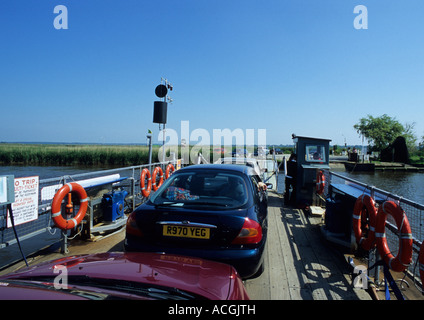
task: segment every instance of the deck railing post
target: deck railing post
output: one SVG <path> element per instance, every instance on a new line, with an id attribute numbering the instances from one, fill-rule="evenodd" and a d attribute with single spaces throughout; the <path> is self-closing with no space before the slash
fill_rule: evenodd
<path id="1" fill-rule="evenodd" d="M 65 230 L 61 230 L 62 237 L 61 240 L 61 253 L 64 254 L 68 253 L 69 252 L 67 244 L 68 240 L 67 232 L 69 231 Z M 66 176 L 64 176 L 63 179 L 63 185 L 66 185 Z"/>
<path id="2" fill-rule="evenodd" d="M 131 189 L 132 203 L 132 211 L 136 210 L 135 209 L 135 167 L 132 167 L 132 182 L 131 187 L 132 191 Z"/>
<path id="3" fill-rule="evenodd" d="M 67 230 L 61 230 L 62 234 L 61 245 L 61 253 L 64 254 L 68 253 L 69 251 L 67 245 Z"/>
<path id="4" fill-rule="evenodd" d="M 369 266 L 368 267 L 375 264 L 380 258 L 378 250 L 375 249 L 374 252 L 370 252 Z M 373 272 L 373 276 L 375 280 L 375 283 L 378 284 L 379 282 L 379 278 L 381 267 L 377 265 L 374 269 Z M 373 186 L 368 187 L 367 185 L 367 187 L 370 191 L 370 195 L 372 199 L 375 199 L 375 187 Z"/>

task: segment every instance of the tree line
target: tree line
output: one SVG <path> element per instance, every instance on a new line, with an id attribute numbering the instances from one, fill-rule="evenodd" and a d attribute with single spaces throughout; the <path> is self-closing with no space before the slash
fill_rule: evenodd
<path id="1" fill-rule="evenodd" d="M 368 141 L 371 151 L 381 152 L 392 144 L 393 144 L 397 137 L 402 137 L 405 139 L 409 154 L 413 162 L 422 161 L 424 156 L 424 136 L 421 136 L 421 141 L 418 139 L 414 131 L 415 122 L 409 123 L 402 125 L 395 117 L 391 117 L 384 113 L 382 116 L 376 117 L 369 115 L 366 117 L 360 119 L 358 123 L 353 126 L 356 131 Z"/>

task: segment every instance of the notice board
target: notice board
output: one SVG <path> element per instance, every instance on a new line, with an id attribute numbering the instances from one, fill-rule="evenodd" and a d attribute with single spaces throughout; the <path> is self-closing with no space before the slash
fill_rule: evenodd
<path id="1" fill-rule="evenodd" d="M 12 208 L 15 226 L 21 224 L 38 219 L 38 207 L 39 185 L 39 176 L 31 176 L 33 177 L 16 178 L 14 179 L 15 201 L 12 205 Z M 10 219 L 10 213 L 8 210 L 7 227 L 13 227 Z"/>

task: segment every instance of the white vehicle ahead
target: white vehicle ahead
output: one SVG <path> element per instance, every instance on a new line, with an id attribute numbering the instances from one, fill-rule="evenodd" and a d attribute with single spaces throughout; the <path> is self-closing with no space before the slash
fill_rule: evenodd
<path id="1" fill-rule="evenodd" d="M 220 159 L 215 162 L 217 164 L 225 164 L 246 165 L 252 167 L 257 174 L 263 182 L 268 183 L 273 186 L 267 186 L 271 189 L 277 190 L 277 186 L 278 164 L 273 160 L 259 160 L 254 158 L 234 157 L 226 157 Z"/>
<path id="2" fill-rule="evenodd" d="M 265 170 L 261 168 L 257 160 L 253 158 L 235 157 L 226 157 L 218 160 L 214 163 L 221 164 L 227 164 L 246 165 L 254 168 L 255 171 L 262 180 L 263 178 L 263 172 L 265 172 Z"/>

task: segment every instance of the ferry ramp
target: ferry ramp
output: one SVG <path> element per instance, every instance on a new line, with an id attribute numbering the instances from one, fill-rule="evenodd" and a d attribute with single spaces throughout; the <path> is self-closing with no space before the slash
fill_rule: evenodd
<path id="1" fill-rule="evenodd" d="M 346 261 L 343 252 L 322 237 L 320 229 L 322 222 L 322 217 L 316 217 L 307 215 L 301 210 L 283 206 L 281 197 L 276 193 L 269 193 L 268 222 L 268 232 L 267 247 L 265 251 L 265 265 L 264 272 L 257 278 L 245 281 L 245 285 L 251 299 L 260 300 L 372 300 L 365 290 L 353 287 L 352 270 Z"/>

